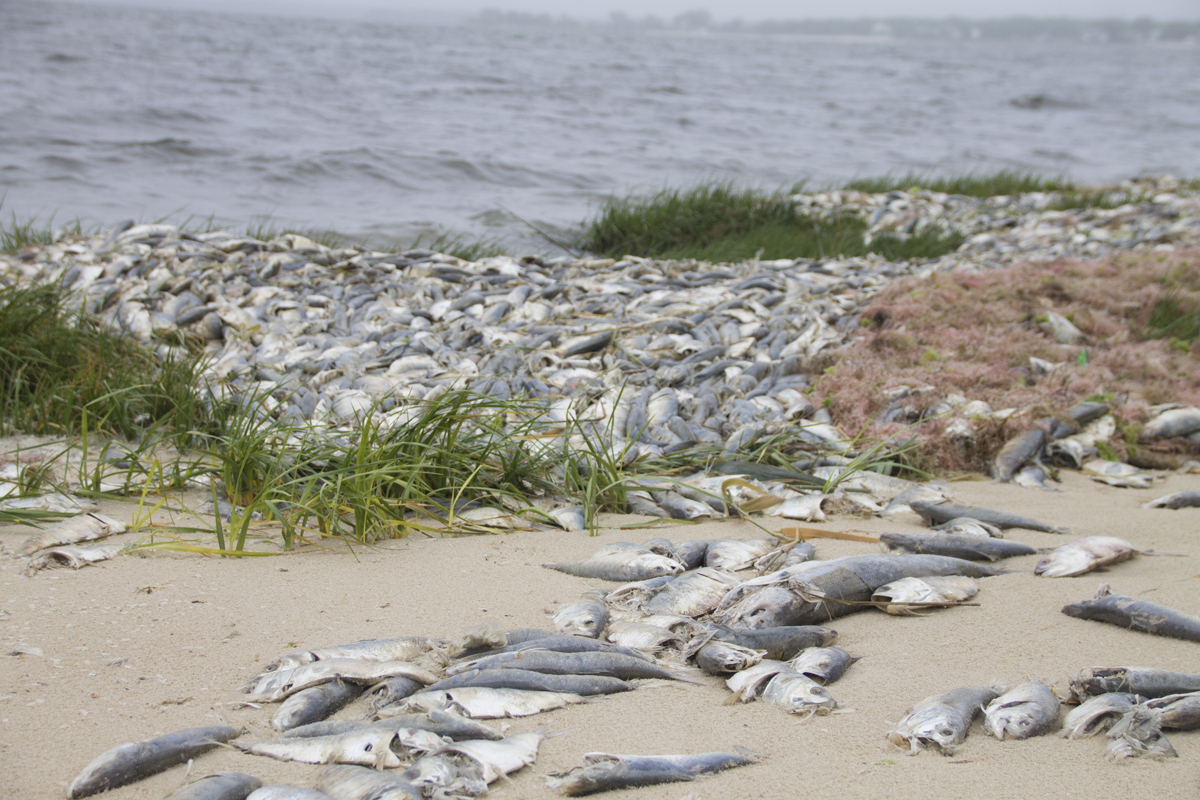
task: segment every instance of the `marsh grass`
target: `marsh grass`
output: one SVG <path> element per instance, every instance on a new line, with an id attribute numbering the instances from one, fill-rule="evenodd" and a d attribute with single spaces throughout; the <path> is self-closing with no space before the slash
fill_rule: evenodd
<path id="1" fill-rule="evenodd" d="M 78 219 L 56 229 L 51 221 L 43 225 L 30 220 L 19 222 L 15 214 L 11 214 L 8 224 L 0 222 L 0 253 L 15 254 L 28 247 L 51 244 L 60 231 L 62 235 L 73 236 L 83 235 L 82 224 Z"/>
<path id="2" fill-rule="evenodd" d="M 633 196 L 610 201 L 587 227 L 580 248 L 616 259 L 628 255 L 674 259 L 694 258 L 714 262 L 736 262 L 756 258 L 819 258 L 877 253 L 889 259 L 932 257 L 957 249 L 963 239 L 956 234 L 930 231 L 905 239 L 891 235 L 877 236 L 866 242 L 867 222 L 855 214 L 820 215 L 803 212 L 787 197 L 752 189 L 737 189 L 730 184 L 707 183 L 688 189 L 665 190 L 647 198 Z"/>
<path id="3" fill-rule="evenodd" d="M 1063 177 L 1049 177 L 1030 171 L 1002 169 L 994 172 L 969 172 L 957 175 L 938 176 L 933 174 L 913 172 L 897 175 L 889 174 L 879 177 L 858 179 L 845 183 L 845 188 L 873 194 L 895 191 L 926 190 L 948 194 L 982 198 L 1031 192 L 1075 191 L 1075 185 Z"/>
<path id="4" fill-rule="evenodd" d="M 483 258 L 493 257 L 506 254 L 507 250 L 501 239 L 483 236 L 472 238 L 465 235 L 443 232 L 436 235 L 421 233 L 408 247 L 396 248 L 398 251 L 424 249 L 449 255 L 467 261 L 477 261 Z"/>
<path id="5" fill-rule="evenodd" d="M 264 221 L 252 225 L 246 228 L 245 235 L 249 238 L 262 242 L 270 242 L 282 236 L 292 234 L 305 237 L 320 245 L 331 249 L 335 249 L 345 246 L 347 241 L 344 236 L 334 231 L 326 229 L 298 228 L 277 225 L 268 221 Z M 210 219 L 207 226 L 210 231 L 215 230 Z"/>

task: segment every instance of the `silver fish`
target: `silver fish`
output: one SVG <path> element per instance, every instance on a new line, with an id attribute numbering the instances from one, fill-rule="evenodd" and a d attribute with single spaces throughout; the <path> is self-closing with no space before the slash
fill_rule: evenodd
<path id="1" fill-rule="evenodd" d="M 1192 407 L 1170 409 L 1163 412 L 1144 425 L 1140 433 L 1140 439 L 1159 439 L 1186 436 L 1200 430 L 1200 408 Z"/>
<path id="2" fill-rule="evenodd" d="M 1200 691 L 1190 693 L 1176 694 L 1150 700 L 1145 703 L 1148 707 L 1160 710 L 1161 728 L 1166 729 L 1189 730 L 1200 728 Z"/>
<path id="3" fill-rule="evenodd" d="M 354 764 L 381 769 L 399 767 L 402 761 L 395 751 L 398 745 L 410 751 L 426 752 L 442 745 L 446 740 L 427 731 L 394 731 L 368 727 L 360 727 L 341 734 L 309 737 L 283 737 L 246 744 L 234 743 L 235 747 L 251 754 L 271 757 L 280 760 L 312 764 Z"/>
<path id="4" fill-rule="evenodd" d="M 735 571 L 747 568 L 756 560 L 778 548 L 778 542 L 763 539 L 743 540 L 724 539 L 710 542 L 705 555 L 705 566 L 720 570 Z"/>
<path id="5" fill-rule="evenodd" d="M 886 584 L 873 592 L 871 600 L 887 613 L 895 615 L 918 615 L 921 608 L 942 607 L 952 606 L 969 599 L 977 594 L 978 586 L 973 579 L 963 576 L 933 576 L 921 578 L 909 577 Z"/>
<path id="6" fill-rule="evenodd" d="M 1086 668 L 1070 680 L 1070 693 L 1075 702 L 1082 702 L 1092 696 L 1115 692 L 1131 693 L 1150 698 L 1200 691 L 1200 675 L 1174 672 L 1158 669 L 1138 667 Z"/>
<path id="7" fill-rule="evenodd" d="M 914 499 L 909 506 L 932 524 L 941 524 L 959 517 L 968 517 L 1005 529 L 1016 527 L 1051 533 L 1068 533 L 1066 529 L 1003 511 L 949 502 L 934 502 Z"/>
<path id="8" fill-rule="evenodd" d="M 263 785 L 258 778 L 238 772 L 222 772 L 207 776 L 187 785 L 170 795 L 166 800 L 243 800 L 252 792 Z"/>
<path id="9" fill-rule="evenodd" d="M 811 647 L 787 662 L 792 669 L 824 685 L 833 683 L 840 679 L 851 664 L 857 660 L 841 647 Z"/>
<path id="10" fill-rule="evenodd" d="M 476 719 L 490 719 L 528 716 L 576 703 L 586 702 L 588 698 L 575 694 L 510 689 L 500 689 L 476 687 L 466 687 L 432 692 L 420 692 L 407 698 L 394 708 L 397 713 L 445 711 Z M 393 709 L 383 709 L 389 714 Z"/>
<path id="11" fill-rule="evenodd" d="M 683 573 L 670 582 L 661 590 L 648 599 L 642 606 L 643 611 L 652 614 L 671 614 L 695 618 L 712 611 L 729 590 L 740 583 L 740 579 L 732 573 L 720 569 L 705 567 Z"/>
<path id="12" fill-rule="evenodd" d="M 648 660 L 620 653 L 599 651 L 566 653 L 531 649 L 483 657 L 454 665 L 446 670 L 448 677 L 472 669 L 492 669 L 496 668 L 521 669 L 560 675 L 607 675 L 627 680 L 643 678 L 658 678 L 678 680 L 687 680 L 670 669 Z"/>
<path id="13" fill-rule="evenodd" d="M 561 633 L 594 638 L 598 638 L 608 623 L 609 611 L 603 600 L 603 592 L 600 597 L 590 596 L 565 606 L 554 615 L 553 621 L 557 630 Z"/>
<path id="14" fill-rule="evenodd" d="M 1037 563 L 1034 573 L 1046 577 L 1066 577 L 1084 574 L 1098 568 L 1133 558 L 1139 552 L 1128 542 L 1115 537 L 1101 536 L 1092 536 L 1082 538 L 1057 548 Z"/>
<path id="15" fill-rule="evenodd" d="M 336 800 L 329 795 L 321 791 L 285 785 L 268 785 L 257 789 L 247 796 L 245 800 Z"/>
<path id="16" fill-rule="evenodd" d="M 655 625 L 619 620 L 610 623 L 606 630 L 605 637 L 609 642 L 627 647 L 654 652 L 668 645 L 680 643 L 683 639 L 680 635 L 668 629 Z"/>
<path id="17" fill-rule="evenodd" d="M 398 778 L 394 774 L 360 766 L 346 765 L 333 765 L 323 771 L 316 785 L 317 790 L 324 792 L 339 800 L 424 800 L 424 795 L 418 786 Z"/>
<path id="18" fill-rule="evenodd" d="M 290 696 L 281 704 L 272 721 L 273 726 L 281 732 L 324 719 L 349 704 L 362 693 L 362 687 L 336 680 L 330 682 L 307 688 Z"/>
<path id="19" fill-rule="evenodd" d="M 739 672 L 760 663 L 764 657 L 764 651 L 754 650 L 726 642 L 711 642 L 701 647 L 694 657 L 697 666 L 709 675 L 719 675 Z"/>
<path id="20" fill-rule="evenodd" d="M 121 521 L 96 513 L 87 513 L 58 523 L 28 538 L 15 553 L 16 556 L 30 556 L 40 550 L 63 545 L 70 545 L 85 541 L 93 541 L 124 532 L 129 528 Z"/>
<path id="21" fill-rule="evenodd" d="M 549 787 L 560 789 L 568 796 L 580 796 L 617 789 L 653 785 L 664 783 L 692 781 L 698 776 L 756 763 L 756 759 L 748 755 L 715 752 L 691 755 L 614 755 L 603 753 L 587 753 L 584 757 L 584 766 L 547 779 Z"/>
<path id="22" fill-rule="evenodd" d="M 637 581 L 662 576 L 676 575 L 684 571 L 683 565 L 672 559 L 639 548 L 596 554 L 587 560 L 580 562 L 568 562 L 542 565 L 547 568 L 584 578 L 613 581 Z"/>
<path id="23" fill-rule="evenodd" d="M 787 663 L 771 659 L 763 659 L 758 663 L 738 672 L 726 680 L 726 685 L 734 693 L 726 702 L 739 702 L 747 703 L 752 701 L 758 696 L 769 681 L 776 675 L 782 672 L 793 672 Z"/>
<path id="24" fill-rule="evenodd" d="M 1014 687 L 989 703 L 984 710 L 985 728 L 992 735 L 1002 740 L 1008 735 L 1018 740 L 1048 733 L 1056 726 L 1061 703 L 1052 690 L 1041 681 L 1032 681 Z"/>
<path id="25" fill-rule="evenodd" d="M 1153 475 L 1140 469 L 1124 463 L 1095 459 L 1084 464 L 1083 471 L 1093 480 L 1113 486 L 1123 488 L 1145 489 L 1150 488 L 1153 482 Z"/>
<path id="26" fill-rule="evenodd" d="M 1185 490 L 1170 494 L 1142 504 L 1141 508 L 1157 508 L 1178 509 L 1188 507 L 1200 507 L 1200 490 Z"/>
<path id="27" fill-rule="evenodd" d="M 931 745 L 946 754 L 952 754 L 957 746 L 965 740 L 971 722 L 984 706 L 999 696 L 998 692 L 988 687 L 976 687 L 961 688 L 927 698 L 913 707 L 895 729 L 888 734 L 889 740 L 898 747 L 907 747 L 911 755 L 917 754 L 923 745 Z"/>
<path id="28" fill-rule="evenodd" d="M 551 674 L 526 670 L 500 668 L 496 669 L 471 670 L 454 675 L 427 687 L 425 691 L 433 691 L 463 687 L 505 688 L 576 694 L 587 696 L 616 693 L 632 690 L 634 686 L 620 679 L 602 675 Z"/>
<path id="29" fill-rule="evenodd" d="M 1092 697 L 1069 713 L 1065 719 L 1062 734 L 1063 738 L 1076 739 L 1091 737 L 1110 728 L 1114 723 L 1131 710 L 1134 705 L 1144 701 L 1142 697 L 1135 694 L 1120 692 L 1110 692 Z"/>
<path id="30" fill-rule="evenodd" d="M 984 538 L 1004 538 L 1004 532 L 998 527 L 970 517 L 956 517 L 940 524 L 932 526 L 932 530 L 946 534 Z"/>
<path id="31" fill-rule="evenodd" d="M 775 674 L 763 689 L 762 696 L 765 701 L 782 706 L 791 713 L 808 712 L 818 714 L 827 714 L 837 707 L 836 701 L 826 688 L 803 673 L 786 670 Z"/>
<path id="32" fill-rule="evenodd" d="M 1162 733 L 1161 722 L 1161 712 L 1143 705 L 1136 705 L 1108 731 L 1109 744 L 1106 751 L 1106 759 L 1117 760 L 1136 757 L 1144 757 L 1160 759 L 1178 757 L 1178 753 Z"/>
<path id="33" fill-rule="evenodd" d="M 71 546 L 57 547 L 41 551 L 32 556 L 25 569 L 26 575 L 32 575 L 44 568 L 61 565 L 76 569 L 116 557 L 124 551 L 124 545 L 117 543 L 103 543 L 90 546 Z"/>
<path id="34" fill-rule="evenodd" d="M 909 534 L 888 532 L 880 535 L 879 539 L 882 552 L 897 553 L 921 553 L 947 556 L 976 561 L 994 561 L 1005 558 L 1035 554 L 1039 552 L 1036 548 L 1008 540 L 944 533 L 917 533 Z"/>
<path id="35" fill-rule="evenodd" d="M 1067 605 L 1062 608 L 1062 613 L 1076 618 L 1106 622 L 1127 629 L 1192 641 L 1200 641 L 1200 618 L 1159 604 L 1113 593 L 1105 583 L 1099 589 L 1093 599 Z"/>
<path id="36" fill-rule="evenodd" d="M 336 646 L 294 652 L 281 657 L 268 664 L 265 671 L 294 668 L 320 660 L 341 659 L 353 659 L 363 661 L 415 661 L 436 647 L 436 642 L 429 638 L 418 636 L 406 636 L 388 639 L 364 640 Z"/>
<path id="37" fill-rule="evenodd" d="M 86 766 L 68 788 L 68 798 L 81 798 L 131 783 L 186 761 L 240 735 L 240 729 L 224 726 L 206 726 L 186 729 L 149 740 L 122 744 L 103 753 Z"/>
<path id="38" fill-rule="evenodd" d="M 283 669 L 264 673 L 247 683 L 242 690 L 250 701 L 273 702 L 311 686 L 339 679 L 346 682 L 373 684 L 388 677 L 401 676 L 422 682 L 427 685 L 436 681 L 436 676 L 424 669 L 410 662 L 390 661 L 376 662 L 340 658 L 318 661 L 291 669 Z"/>
<path id="39" fill-rule="evenodd" d="M 371 712 L 374 713 L 380 709 L 398 702 L 422 689 L 424 684 L 402 676 L 395 676 L 387 679 L 372 686 L 368 691 L 371 697 Z"/>

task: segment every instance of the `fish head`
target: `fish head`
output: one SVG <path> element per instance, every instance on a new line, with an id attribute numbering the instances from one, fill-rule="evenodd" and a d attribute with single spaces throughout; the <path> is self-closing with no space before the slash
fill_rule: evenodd
<path id="1" fill-rule="evenodd" d="M 785 683 L 781 699 L 788 709 L 794 712 L 810 711 L 820 714 L 827 714 L 837 707 L 837 703 L 827 688 L 804 676 L 789 676 L 782 673 L 773 680 L 783 679 Z M 771 687 L 767 687 L 767 694 L 771 694 Z"/>
<path id="2" fill-rule="evenodd" d="M 985 724 L 989 732 L 997 738 L 1003 740 L 1007 735 L 1015 739 L 1024 739 L 1032 735 L 1036 728 L 1036 721 L 1028 709 L 1019 706 L 998 708 L 993 712 L 986 714 Z"/>
<path id="3" fill-rule="evenodd" d="M 938 706 L 910 715 L 906 728 L 910 731 L 912 739 L 932 744 L 947 753 L 952 753 L 956 745 L 961 744 L 966 737 L 966 726 L 948 707 Z"/>
<path id="4" fill-rule="evenodd" d="M 1094 557 L 1084 550 L 1068 545 L 1064 545 L 1051 553 L 1037 563 L 1034 570 L 1035 574 L 1045 577 L 1065 577 L 1084 573 L 1090 570 L 1095 562 Z"/>
<path id="5" fill-rule="evenodd" d="M 648 552 L 637 555 L 628 562 L 630 570 L 642 579 L 647 579 L 677 575 L 684 571 L 684 566 L 673 559 L 653 553 Z"/>
<path id="6" fill-rule="evenodd" d="M 735 621 L 741 626 L 751 629 L 758 629 L 784 626 L 788 622 L 784 618 L 786 609 L 795 603 L 796 598 L 790 590 L 776 586 L 770 586 L 762 589 L 744 599 L 737 608 Z"/>

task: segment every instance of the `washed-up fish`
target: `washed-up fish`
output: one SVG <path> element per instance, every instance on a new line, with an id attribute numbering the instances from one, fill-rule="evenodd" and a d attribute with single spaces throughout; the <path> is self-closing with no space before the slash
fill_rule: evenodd
<path id="1" fill-rule="evenodd" d="M 762 691 L 763 700 L 783 707 L 791 713 L 827 714 L 837 707 L 836 701 L 826 688 L 803 673 L 790 670 L 786 670 L 775 674 Z"/>
<path id="2" fill-rule="evenodd" d="M 642 604 L 642 610 L 650 614 L 672 614 L 694 618 L 707 613 L 714 609 L 728 591 L 740 583 L 740 579 L 732 573 L 719 569 L 706 567 L 690 571 L 678 576 Z"/>
<path id="3" fill-rule="evenodd" d="M 836 643 L 838 636 L 836 631 L 826 627 L 815 626 L 783 626 L 753 630 L 733 629 L 717 626 L 712 639 L 731 643 L 754 650 L 764 651 L 768 659 L 786 661 L 793 658 L 803 650 L 810 647 L 823 647 Z"/>
<path id="4" fill-rule="evenodd" d="M 393 704 L 421 690 L 424 684 L 406 677 L 396 676 L 385 680 L 371 687 L 368 692 L 371 696 L 371 708 L 372 714 L 379 709 Z"/>
<path id="5" fill-rule="evenodd" d="M 919 615 L 921 608 L 946 607 L 955 605 L 971 598 L 979 591 L 974 579 L 962 576 L 910 577 L 889 583 L 875 590 L 870 599 L 887 613 L 895 615 Z"/>
<path id="6" fill-rule="evenodd" d="M 117 543 L 104 543 L 90 546 L 71 546 L 57 547 L 35 553 L 31 558 L 25 569 L 26 575 L 32 575 L 41 569 L 56 566 L 65 566 L 74 569 L 79 569 L 87 565 L 114 558 L 123 552 L 124 545 Z"/>
<path id="7" fill-rule="evenodd" d="M 1138 468 L 1124 463 L 1095 459 L 1084 464 L 1083 470 L 1092 480 L 1116 487 L 1123 488 L 1146 489 L 1151 487 L 1153 480 L 1153 475 Z"/>
<path id="8" fill-rule="evenodd" d="M 281 760 L 312 764 L 355 764 L 380 769 L 400 767 L 402 760 L 397 752 L 422 753 L 438 748 L 448 740 L 427 731 L 402 729 L 396 731 L 364 726 L 341 734 L 309 737 L 284 737 L 245 744 L 233 742 L 234 746 L 245 752 Z"/>
<path id="9" fill-rule="evenodd" d="M 812 560 L 815 555 L 815 548 L 810 542 L 800 541 L 776 549 L 758 559 L 753 566 L 760 574 L 787 568 Z"/>
<path id="10" fill-rule="evenodd" d="M 1112 668 L 1094 667 L 1083 670 L 1070 680 L 1070 692 L 1075 702 L 1082 702 L 1092 696 L 1116 692 L 1136 694 L 1148 698 L 1154 698 L 1200 691 L 1200 675 L 1174 672 L 1158 669 L 1138 667 L 1118 667 Z"/>
<path id="11" fill-rule="evenodd" d="M 599 593 L 600 597 L 590 596 L 563 607 L 552 618 L 558 633 L 595 638 L 599 637 L 609 620 L 609 610 L 603 599 L 604 593 Z"/>
<path id="12" fill-rule="evenodd" d="M 1144 705 L 1136 705 L 1111 727 L 1107 735 L 1110 741 L 1106 753 L 1106 758 L 1113 760 L 1137 757 L 1145 757 L 1158 759 L 1178 757 L 1178 754 L 1162 732 L 1160 712 Z"/>
<path id="13" fill-rule="evenodd" d="M 497 668 L 520 669 L 559 675 L 607 675 L 625 680 L 644 678 L 660 678 L 678 680 L 687 680 L 669 669 L 644 659 L 613 652 L 599 652 L 563 653 L 551 651 L 529 650 L 482 657 L 469 662 L 462 662 L 446 669 L 447 676 L 454 675 L 472 669 L 493 669 Z"/>
<path id="14" fill-rule="evenodd" d="M 952 575 L 983 577 L 999 574 L 992 569 L 966 560 L 934 555 L 880 555 L 876 556 L 850 556 L 819 563 L 813 568 L 793 576 L 783 596 L 771 590 L 779 587 L 769 587 L 746 596 L 721 614 L 721 622 L 752 628 L 819 623 L 872 607 L 871 598 L 876 589 L 901 578 Z"/>
<path id="15" fill-rule="evenodd" d="M 981 712 L 983 707 L 999 696 L 998 692 L 988 687 L 973 686 L 954 690 L 927 698 L 913 707 L 895 729 L 888 734 L 889 740 L 898 747 L 908 747 L 910 755 L 918 753 L 923 745 L 931 745 L 946 754 L 952 754 L 955 748 L 965 740 L 972 720 Z"/>
<path id="16" fill-rule="evenodd" d="M 463 634 L 447 643 L 445 649 L 445 655 L 449 658 L 457 658 L 466 656 L 474 653 L 508 646 L 514 642 L 513 637 L 507 632 L 493 624 L 483 624 L 466 629 Z M 542 632 L 535 629 L 523 629 L 529 634 L 529 638 L 537 638 Z"/>
<path id="17" fill-rule="evenodd" d="M 703 566 L 709 545 L 717 540 L 689 540 L 675 545 L 674 558 L 684 565 L 688 570 Z"/>
<path id="18" fill-rule="evenodd" d="M 1107 584 L 1103 584 L 1093 599 L 1067 605 L 1061 610 L 1064 614 L 1078 618 L 1105 622 L 1132 630 L 1181 639 L 1200 642 L 1200 618 L 1171 608 L 1147 601 L 1112 593 Z"/>
<path id="19" fill-rule="evenodd" d="M 959 517 L 969 517 L 1002 529 L 1018 527 L 1030 530 L 1052 533 L 1067 533 L 1068 529 L 1050 525 L 1039 521 L 1002 511 L 966 505 L 947 501 L 937 502 L 917 500 L 910 503 L 911 508 L 932 524 L 941 524 Z"/>
<path id="20" fill-rule="evenodd" d="M 879 536 L 880 547 L 884 553 L 919 553 L 941 555 L 976 561 L 995 561 L 1005 558 L 1035 554 L 1039 552 L 1036 548 L 1023 544 L 1002 539 L 944 533 L 884 533 Z"/>
<path id="21" fill-rule="evenodd" d="M 541 742 L 547 737 L 544 726 L 535 732 L 516 734 L 497 741 L 465 741 L 447 745 L 422 757 L 400 776 L 424 787 L 429 795 L 436 796 L 435 787 L 444 787 L 451 797 L 457 782 L 443 783 L 441 778 L 452 768 L 456 777 L 465 778 L 463 788 L 477 789 L 481 784 L 484 792 L 488 784 L 534 763 Z M 438 776 L 437 780 L 429 780 L 433 776 Z"/>
<path id="22" fill-rule="evenodd" d="M 673 559 L 662 556 L 634 545 L 632 548 L 597 553 L 585 561 L 544 564 L 544 567 L 568 574 L 591 579 L 619 582 L 644 580 L 662 576 L 676 575 L 684 571 L 683 565 Z"/>
<path id="23" fill-rule="evenodd" d="M 476 652 L 460 661 L 473 661 L 480 658 L 530 651 L 549 651 L 565 653 L 602 652 L 614 652 L 645 660 L 647 656 L 629 648 L 585 637 L 549 632 L 545 636 L 508 644 L 503 647 Z"/>
<path id="24" fill-rule="evenodd" d="M 583 507 L 577 506 L 570 506 L 572 507 L 558 508 L 547 512 L 555 521 L 562 528 L 567 531 L 583 531 L 586 527 L 586 518 Z"/>
<path id="25" fill-rule="evenodd" d="M 791 669 L 808 677 L 822 685 L 826 685 L 836 682 L 856 659 L 841 647 L 820 647 L 807 649 L 788 662 Z"/>
<path id="26" fill-rule="evenodd" d="M 61 515 L 75 515 L 99 510 L 99 504 L 92 500 L 86 498 L 71 496 L 59 493 L 51 493 L 33 497 L 11 498 L 0 501 L 0 509 L 11 510 L 28 510 L 45 511 Z"/>
<path id="27" fill-rule="evenodd" d="M 561 789 L 566 796 L 580 796 L 618 789 L 667 783 L 692 781 L 698 776 L 756 763 L 756 759 L 747 755 L 714 752 L 694 755 L 614 755 L 602 753 L 589 753 L 584 756 L 584 766 L 560 775 L 548 778 L 548 787 Z"/>
<path id="28" fill-rule="evenodd" d="M 337 800 L 321 791 L 286 785 L 268 785 L 257 789 L 247 796 L 246 800 Z"/>
<path id="29" fill-rule="evenodd" d="M 912 507 L 911 503 L 916 501 L 937 502 L 946 502 L 950 499 L 942 488 L 928 484 L 918 484 L 902 492 L 894 497 L 884 509 L 883 515 L 889 519 L 896 521 L 905 521 L 923 525 L 926 519 Z"/>
<path id="30" fill-rule="evenodd" d="M 1186 490 L 1170 494 L 1142 504 L 1142 508 L 1157 508 L 1178 509 L 1188 507 L 1200 507 L 1200 490 Z"/>
<path id="31" fill-rule="evenodd" d="M 770 680 L 778 674 L 786 672 L 790 673 L 794 672 L 787 663 L 772 659 L 763 659 L 758 663 L 740 671 L 726 679 L 726 685 L 733 694 L 725 703 L 738 702 L 747 703 L 753 701 L 762 691 Z"/>
<path id="32" fill-rule="evenodd" d="M 830 495 L 818 494 L 816 495 L 796 495 L 788 498 L 777 504 L 763 510 L 766 515 L 811 522 L 823 522 L 826 518 L 823 507 L 830 499 Z"/>
<path id="33" fill-rule="evenodd" d="M 1044 577 L 1066 577 L 1084 574 L 1098 568 L 1130 559 L 1139 553 L 1129 542 L 1115 537 L 1099 536 L 1091 536 L 1082 538 L 1057 548 L 1038 562 L 1034 569 L 1035 573 Z"/>
<path id="34" fill-rule="evenodd" d="M 1027 488 L 1035 488 L 1048 491 L 1059 491 L 1047 484 L 1047 480 L 1052 479 L 1052 475 L 1038 462 L 1024 467 L 1013 477 L 1012 482 L 1017 485 Z"/>
<path id="35" fill-rule="evenodd" d="M 124 532 L 128 529 L 126 523 L 98 513 L 87 513 L 58 523 L 28 538 L 15 553 L 16 556 L 30 556 L 40 550 L 65 545 L 70 545 L 85 541 L 93 541 Z"/>
<path id="36" fill-rule="evenodd" d="M 764 652 L 725 642 L 711 642 L 701 648 L 694 656 L 696 665 L 705 672 L 711 675 L 719 675 L 739 672 L 760 663 L 764 657 Z"/>
<path id="37" fill-rule="evenodd" d="M 1018 740 L 1048 733 L 1057 725 L 1060 706 L 1060 700 L 1049 687 L 1039 681 L 1031 681 L 1014 687 L 990 702 L 984 710 L 985 729 L 994 736 L 1002 740 L 1007 735 Z"/>
<path id="38" fill-rule="evenodd" d="M 1186 436 L 1200 430 L 1200 408 L 1192 407 L 1185 407 L 1166 410 L 1142 427 L 1139 438 L 1146 439 L 1159 439 Z"/>
<path id="39" fill-rule="evenodd" d="M 651 651 L 656 651 L 668 645 L 682 642 L 682 637 L 671 630 L 656 625 L 619 620 L 611 622 L 606 630 L 605 637 L 610 642 L 626 647 Z"/>
<path id="40" fill-rule="evenodd" d="M 263 785 L 258 778 L 238 772 L 222 772 L 207 776 L 187 785 L 170 795 L 166 800 L 244 800 L 252 792 Z"/>
<path id="41" fill-rule="evenodd" d="M 1200 728 L 1200 691 L 1187 693 L 1170 695 L 1146 701 L 1146 705 L 1160 712 L 1161 727 L 1165 729 L 1192 730 Z"/>
<path id="42" fill-rule="evenodd" d="M 931 526 L 933 530 L 946 534 L 987 538 L 1004 538 L 1003 531 L 998 527 L 970 517 L 956 517 L 938 525 Z"/>
<path id="43" fill-rule="evenodd" d="M 1045 444 L 1047 438 L 1045 430 L 1041 426 L 1036 426 L 1007 441 L 996 456 L 993 465 L 993 474 L 1000 482 L 1005 483 L 1010 482 L 1026 462 L 1035 457 Z"/>
<path id="44" fill-rule="evenodd" d="M 437 710 L 426 713 L 408 714 L 384 712 L 380 715 L 386 718 L 373 723 L 350 720 L 331 720 L 297 727 L 283 734 L 280 738 L 304 738 L 337 735 L 360 729 L 369 728 L 394 732 L 402 729 L 423 730 L 453 740 L 476 739 L 500 739 L 501 735 L 488 726 L 456 714 Z"/>
<path id="45" fill-rule="evenodd" d="M 149 740 L 122 744 L 105 752 L 94 760 L 77 776 L 68 789 L 68 798 L 81 798 L 134 782 L 186 761 L 240 735 L 240 729 L 226 726 L 206 726 L 186 729 Z"/>
<path id="46" fill-rule="evenodd" d="M 418 636 L 406 636 L 388 639 L 364 640 L 336 646 L 293 652 L 277 659 L 266 666 L 265 671 L 270 671 L 296 668 L 316 661 L 336 659 L 352 659 L 362 661 L 400 661 L 413 662 L 436 647 L 436 642 L 429 638 Z"/>
<path id="47" fill-rule="evenodd" d="M 575 694 L 586 696 L 615 693 L 632 690 L 634 686 L 620 679 L 602 675 L 551 674 L 520 669 L 497 669 L 471 670 L 454 675 L 427 687 L 426 692 L 463 687 L 507 688 Z"/>
<path id="48" fill-rule="evenodd" d="M 335 680 L 340 680 L 351 683 L 374 684 L 386 678 L 397 676 L 408 677 L 427 685 L 436 681 L 436 677 L 426 670 L 412 663 L 396 661 L 362 661 L 354 659 L 338 658 L 313 662 L 296 668 L 271 671 L 258 676 L 243 687 L 243 693 L 247 694 L 246 700 L 258 702 L 273 702 L 310 686 Z"/>
<path id="49" fill-rule="evenodd" d="M 402 713 L 445 711 L 476 719 L 492 719 L 528 716 L 576 703 L 586 702 L 587 698 L 576 694 L 510 689 L 501 689 L 477 687 L 466 687 L 432 692 L 420 692 L 409 697 L 396 706 L 381 711 L 385 714 Z"/>
<path id="50" fill-rule="evenodd" d="M 1090 737 L 1107 730 L 1136 705 L 1146 699 L 1135 694 L 1120 692 L 1110 692 L 1090 698 L 1068 714 L 1065 720 L 1062 734 L 1064 738 L 1077 739 Z"/>
<path id="51" fill-rule="evenodd" d="M 348 765 L 333 765 L 323 771 L 316 785 L 317 790 L 324 792 L 338 800 L 424 800 L 424 795 L 418 786 L 402 780 L 393 774 L 365 767 Z"/>
<path id="52" fill-rule="evenodd" d="M 704 562 L 705 566 L 720 570 L 734 571 L 748 568 L 757 559 L 778 548 L 778 542 L 763 539 L 747 540 L 738 540 L 724 539 L 711 542 L 707 548 Z"/>
<path id="53" fill-rule="evenodd" d="M 330 682 L 307 688 L 290 696 L 281 704 L 272 721 L 273 726 L 281 732 L 327 718 L 357 698 L 362 692 L 362 687 L 336 680 Z"/>

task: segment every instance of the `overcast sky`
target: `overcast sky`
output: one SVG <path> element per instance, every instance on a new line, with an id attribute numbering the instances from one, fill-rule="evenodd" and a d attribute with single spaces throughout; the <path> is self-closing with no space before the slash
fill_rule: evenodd
<path id="1" fill-rule="evenodd" d="M 737 2 L 693 0 L 500 0 L 355 0 L 126 0 L 116 4 L 216 10 L 237 10 L 267 13 L 367 17 L 470 15 L 487 8 L 587 18 L 606 18 L 612 11 L 639 17 L 651 14 L 668 19 L 689 10 L 705 9 L 718 21 L 740 18 L 747 20 L 878 16 L 944 17 L 949 16 L 989 18 L 1023 15 L 1046 17 L 1122 18 L 1149 17 L 1161 20 L 1200 20 L 1200 0 L 953 0 L 841 0 L 836 4 L 815 0 L 741 0 Z M 88 2 L 108 4 L 111 0 L 84 0 Z"/>

